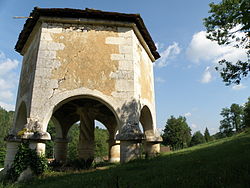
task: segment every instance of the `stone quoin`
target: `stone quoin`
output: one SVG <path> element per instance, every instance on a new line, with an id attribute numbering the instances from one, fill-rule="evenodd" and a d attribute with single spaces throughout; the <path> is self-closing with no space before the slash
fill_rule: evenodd
<path id="1" fill-rule="evenodd" d="M 7 144 L 7 153 L 5 161 L 5 168 L 12 164 L 19 144 L 22 139 L 30 140 L 30 147 L 35 148 L 39 155 L 45 152 L 46 141 L 51 139 L 46 127 L 50 120 L 55 124 L 56 130 L 55 149 L 55 159 L 62 162 L 66 161 L 68 140 L 67 135 L 69 130 L 74 123 L 80 122 L 79 131 L 80 131 L 78 152 L 79 158 L 91 162 L 94 158 L 94 133 L 95 119 L 105 125 L 109 133 L 109 162 L 126 162 L 139 157 L 142 144 L 147 156 L 154 156 L 161 151 L 159 145 L 161 137 L 157 134 L 154 87 L 153 62 L 160 57 L 154 43 L 139 14 L 127 14 L 89 9 L 82 10 L 72 9 L 36 8 L 31 13 L 24 26 L 15 48 L 23 57 L 22 67 L 19 84 L 13 128 L 6 138 Z M 139 127 L 140 123 L 144 131 L 142 132 Z"/>

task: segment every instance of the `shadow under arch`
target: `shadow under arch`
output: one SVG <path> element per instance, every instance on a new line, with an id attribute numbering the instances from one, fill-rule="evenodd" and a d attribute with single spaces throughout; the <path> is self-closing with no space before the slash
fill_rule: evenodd
<path id="1" fill-rule="evenodd" d="M 14 129 L 16 133 L 23 129 L 24 127 L 27 123 L 27 109 L 26 105 L 24 101 L 23 100 L 20 104 L 19 109 L 18 107 L 17 114 L 15 120 Z"/>
<path id="2" fill-rule="evenodd" d="M 144 133 L 146 137 L 146 139 L 150 137 L 154 136 L 153 120 L 151 112 L 147 105 L 144 105 L 140 112 L 140 122 L 142 126 Z"/>
<path id="3" fill-rule="evenodd" d="M 75 95 L 66 97 L 59 101 L 50 108 L 52 109 L 49 109 L 46 117 L 44 121 L 44 130 L 47 130 L 47 126 L 49 121 L 55 112 L 61 107 L 65 104 L 66 104 L 71 101 L 79 99 L 85 99 L 90 100 L 97 101 L 107 107 L 112 113 L 114 115 L 117 126 L 117 130 L 119 127 L 120 123 L 118 115 L 116 111 L 112 105 L 101 97 L 91 94 L 77 94 L 79 95 Z M 79 120 L 75 120 L 72 124 L 78 121 Z M 103 121 L 102 123 L 104 124 Z M 98 121 L 100 121 L 99 119 Z"/>

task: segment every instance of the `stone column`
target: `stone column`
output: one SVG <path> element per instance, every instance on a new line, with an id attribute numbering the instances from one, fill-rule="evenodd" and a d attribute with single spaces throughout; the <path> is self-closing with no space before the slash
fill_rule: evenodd
<path id="1" fill-rule="evenodd" d="M 37 154 L 40 155 L 45 155 L 46 143 L 45 145 L 46 141 L 51 140 L 51 137 L 49 133 L 47 132 L 37 131 L 39 132 L 32 132 L 30 133 L 28 132 L 23 135 L 22 134 L 22 139 L 27 140 L 28 140 L 30 144 L 29 147 L 34 150 L 36 150 Z"/>
<path id="2" fill-rule="evenodd" d="M 122 127 L 122 128 L 120 132 L 117 136 L 117 140 L 120 140 L 120 162 L 123 163 L 127 162 L 134 159 L 140 158 L 142 153 L 141 143 L 144 138 L 144 134 L 141 131 L 138 124 L 137 123 L 131 124 L 129 123 Z"/>
<path id="3" fill-rule="evenodd" d="M 148 137 L 144 142 L 144 149 L 146 154 L 146 158 L 151 158 L 157 156 L 160 152 L 160 143 L 162 142 L 162 138 L 160 136 L 156 137 L 152 136 L 153 137 Z"/>
<path id="4" fill-rule="evenodd" d="M 32 149 L 36 150 L 37 154 L 40 155 L 44 155 L 45 153 L 45 143 L 46 141 L 51 139 L 50 134 L 46 132 L 24 132 L 22 135 L 18 136 L 13 135 L 9 135 L 6 139 L 7 145 L 7 151 L 5 159 L 4 166 L 8 168 L 13 162 L 16 154 L 18 150 L 18 146 L 19 146 L 22 140 L 25 141 L 29 141 L 29 147 Z"/>
<path id="5" fill-rule="evenodd" d="M 56 138 L 55 141 L 54 151 L 55 159 L 56 161 L 64 163 L 64 161 L 65 163 L 67 159 L 68 143 L 68 139 L 60 138 Z"/>
<path id="6" fill-rule="evenodd" d="M 16 139 L 12 138 L 14 139 L 6 139 L 7 144 L 7 148 L 6 153 L 4 164 L 4 168 L 7 168 L 8 169 L 14 161 L 15 156 L 18 150 L 18 146 L 20 145 L 21 141 L 20 139 Z"/>
<path id="7" fill-rule="evenodd" d="M 109 146 L 109 162 L 113 163 L 118 162 L 120 162 L 120 141 L 117 141 L 113 139 L 112 140 L 108 140 Z"/>
<path id="8" fill-rule="evenodd" d="M 121 154 L 120 162 L 123 163 L 125 163 L 131 160 L 138 159 L 140 158 L 142 153 L 141 152 L 141 144 L 139 142 L 142 140 L 121 140 L 121 146 L 120 150 Z"/>
<path id="9" fill-rule="evenodd" d="M 79 158 L 84 160 L 85 162 L 92 163 L 94 159 L 94 128 L 95 124 L 94 123 L 94 119 L 93 119 L 85 108 L 81 108 L 79 115 L 80 115 L 80 132 L 79 141 L 78 152 Z"/>

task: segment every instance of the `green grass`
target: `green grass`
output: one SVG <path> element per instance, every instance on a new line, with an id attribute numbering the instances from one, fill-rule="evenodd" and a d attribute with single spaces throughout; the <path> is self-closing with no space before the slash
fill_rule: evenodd
<path id="1" fill-rule="evenodd" d="M 189 148 L 175 152 L 166 153 L 156 158 L 148 160 L 141 160 L 133 161 L 123 165 L 115 165 L 106 170 L 102 170 L 68 173 L 49 172 L 42 177 L 34 179 L 33 181 L 20 184 L 10 185 L 18 188 L 32 187 L 40 188 L 44 187 L 49 188 L 58 187 L 95 187 L 99 188 L 104 187 L 110 188 L 115 187 L 125 188 L 140 187 L 144 188 L 149 187 L 155 188 L 162 187 L 250 187 L 250 131 L 231 137 L 219 140 Z"/>

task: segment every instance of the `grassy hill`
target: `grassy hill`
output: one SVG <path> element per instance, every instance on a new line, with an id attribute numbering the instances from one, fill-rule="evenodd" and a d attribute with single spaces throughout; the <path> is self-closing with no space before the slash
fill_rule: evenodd
<path id="1" fill-rule="evenodd" d="M 244 133 L 231 137 L 200 145 L 175 152 L 166 153 L 156 158 L 148 160 L 138 160 L 122 165 L 115 165 L 105 170 L 94 170 L 70 173 L 64 173 L 54 172 L 48 173 L 43 177 L 38 178 L 31 182 L 21 184 L 11 185 L 14 187 L 47 187 L 45 188 L 52 187 L 94 187 L 98 188 L 105 187 L 110 188 L 114 187 L 127 188 L 140 187 L 144 188 L 149 187 L 155 188 L 162 187 L 250 187 L 250 129 Z"/>

